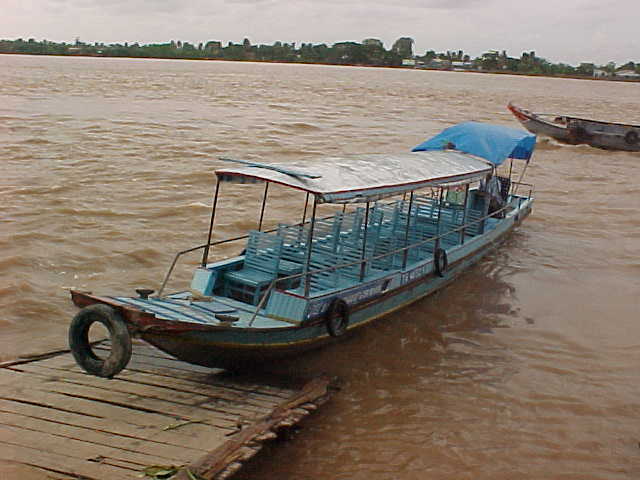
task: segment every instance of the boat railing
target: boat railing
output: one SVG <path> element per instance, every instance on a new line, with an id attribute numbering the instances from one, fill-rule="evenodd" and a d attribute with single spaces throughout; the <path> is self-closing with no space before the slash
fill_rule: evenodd
<path id="1" fill-rule="evenodd" d="M 305 282 L 309 282 L 312 275 L 337 271 L 360 265 L 362 270 L 366 269 L 366 264 L 379 261 L 388 257 L 402 254 L 403 260 L 403 265 L 406 265 L 408 255 L 410 250 L 422 247 L 430 243 L 434 243 L 434 251 L 439 248 L 440 243 L 442 239 L 456 233 L 461 233 L 465 230 L 476 224 L 480 224 L 489 218 L 500 217 L 505 213 L 513 208 L 508 204 L 503 207 L 492 212 L 482 217 L 470 220 L 461 225 L 421 241 L 407 245 L 379 255 L 369 257 L 328 267 L 316 269 L 283 277 L 274 278 L 261 297 L 257 305 L 249 324 L 251 326 L 260 312 L 264 307 L 267 300 L 272 292 L 279 284 L 290 285 L 296 281 L 294 280 L 305 278 Z M 518 207 L 519 209 L 523 201 L 531 198 L 532 189 L 530 189 L 528 198 L 518 197 Z M 308 299 L 310 296 L 306 291 L 303 298 Z M 529 186 L 533 188 L 532 184 L 521 184 Z"/>
<path id="2" fill-rule="evenodd" d="M 208 247 L 213 247 L 242 240 L 248 239 L 249 235 L 245 235 L 229 238 L 218 241 L 189 248 L 176 253 L 159 289 L 157 296 L 161 297 L 176 266 L 178 261 L 183 255 L 207 248 Z M 263 230 L 264 233 L 270 233 L 277 232 L 279 227 L 267 230 Z M 309 223 L 311 222 L 309 220 L 293 224 L 293 226 L 298 226 Z"/>
<path id="3" fill-rule="evenodd" d="M 513 193 L 511 195 L 516 196 L 519 187 L 521 186 L 525 188 L 528 188 L 528 192 L 526 196 L 527 200 L 531 198 L 534 190 L 534 185 L 530 183 L 528 183 L 517 181 L 512 181 L 511 184 L 513 187 L 515 184 L 515 188 L 513 188 Z M 519 200 L 519 204 L 521 203 Z M 520 199 L 522 198 L 521 196 Z"/>

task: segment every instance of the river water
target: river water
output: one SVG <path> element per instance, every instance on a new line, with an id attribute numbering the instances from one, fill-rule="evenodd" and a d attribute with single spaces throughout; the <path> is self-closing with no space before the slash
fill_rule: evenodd
<path id="1" fill-rule="evenodd" d="M 451 124 L 472 119 L 518 127 L 505 107 L 509 101 L 536 110 L 640 124 L 640 85 L 632 83 L 369 68 L 190 61 L 4 56 L 0 63 L 0 361 L 66 346 L 66 325 L 75 312 L 67 291 L 72 287 L 103 293 L 131 294 L 136 287 L 157 287 L 176 251 L 204 243 L 216 167 L 220 155 L 272 161 L 307 159 L 311 165 L 323 154 L 405 151 Z M 565 146 L 540 138 L 527 178 L 537 186 L 534 212 L 501 248 L 442 291 L 380 321 L 338 344 L 277 367 L 295 374 L 324 372 L 341 378 L 341 390 L 305 424 L 293 441 L 271 445 L 249 464 L 238 479 L 518 479 L 607 480 L 640 478 L 640 210 L 639 153 L 605 152 L 585 146 Z M 254 227 L 259 213 L 257 203 L 263 189 L 234 186 L 219 218 L 219 236 Z M 301 199 L 274 188 L 267 224 L 300 217 Z M 195 257 L 180 266 L 173 286 L 188 281 Z M 214 254 L 222 257 L 241 247 L 231 246 Z"/>

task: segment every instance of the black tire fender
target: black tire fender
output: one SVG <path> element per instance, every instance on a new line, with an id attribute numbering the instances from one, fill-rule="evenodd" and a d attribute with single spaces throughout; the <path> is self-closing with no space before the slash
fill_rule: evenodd
<path id="1" fill-rule="evenodd" d="M 342 335 L 346 332 L 348 326 L 350 313 L 349 307 L 346 301 L 340 298 L 335 298 L 328 307 L 326 314 L 326 319 L 325 321 L 327 330 L 330 336 L 334 337 L 338 337 Z"/>
<path id="2" fill-rule="evenodd" d="M 630 130 L 625 134 L 624 139 L 627 144 L 632 145 L 633 145 L 637 144 L 640 138 L 638 132 L 634 130 Z"/>
<path id="3" fill-rule="evenodd" d="M 437 275 L 443 278 L 448 267 L 448 260 L 447 255 L 445 250 L 441 248 L 437 248 L 434 252 L 434 269 Z"/>
<path id="4" fill-rule="evenodd" d="M 86 372 L 100 377 L 111 378 L 125 368 L 131 358 L 132 352 L 131 336 L 126 324 L 121 315 L 108 305 L 100 304 L 94 304 L 83 308 L 78 312 L 72 320 L 68 332 L 70 349 L 76 361 Z M 109 333 L 111 344 L 111 350 L 107 358 L 100 358 L 95 354 L 89 341 L 89 331 L 92 325 L 97 322 L 106 327 Z"/>

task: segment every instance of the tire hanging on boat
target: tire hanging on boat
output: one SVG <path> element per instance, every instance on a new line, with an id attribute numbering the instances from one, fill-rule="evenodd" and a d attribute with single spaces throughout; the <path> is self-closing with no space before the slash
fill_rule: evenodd
<path id="1" fill-rule="evenodd" d="M 625 134 L 624 139 L 626 143 L 630 145 L 634 145 L 638 143 L 639 139 L 639 137 L 638 132 L 634 130 L 630 130 Z"/>
<path id="2" fill-rule="evenodd" d="M 441 277 L 444 277 L 446 271 L 448 266 L 448 260 L 447 255 L 445 250 L 441 248 L 437 248 L 434 253 L 434 268 L 437 275 Z"/>
<path id="3" fill-rule="evenodd" d="M 337 298 L 332 301 L 327 310 L 326 315 L 326 321 L 325 321 L 327 330 L 330 336 L 334 337 L 338 337 L 344 334 L 347 330 L 349 319 L 349 307 L 345 300 Z"/>
<path id="4" fill-rule="evenodd" d="M 93 304 L 82 309 L 74 317 L 69 328 L 69 345 L 76 362 L 88 373 L 101 377 L 111 378 L 122 370 L 128 363 L 132 354 L 132 345 L 130 333 L 121 315 L 108 305 L 100 304 Z M 111 346 L 111 350 L 107 358 L 100 358 L 94 352 L 89 341 L 89 331 L 92 325 L 97 322 L 106 327 L 109 332 Z"/>

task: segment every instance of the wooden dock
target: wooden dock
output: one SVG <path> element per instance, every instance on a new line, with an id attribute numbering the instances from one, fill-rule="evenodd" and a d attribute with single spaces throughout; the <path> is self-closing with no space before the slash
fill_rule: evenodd
<path id="1" fill-rule="evenodd" d="M 331 380 L 325 377 L 304 380 L 265 375 L 249 378 L 180 362 L 145 344 L 135 343 L 129 366 L 112 380 L 87 375 L 76 364 L 69 352 L 54 353 L 37 358 L 0 364 L 0 478 L 108 480 L 141 478 L 165 478 L 175 471 L 172 480 L 216 479 L 227 478 L 240 468 L 243 462 L 257 453 L 263 442 L 276 437 L 279 431 L 294 425 L 329 397 Z M 167 467 L 165 477 L 158 467 Z M 21 470 L 30 474 L 17 476 Z"/>

